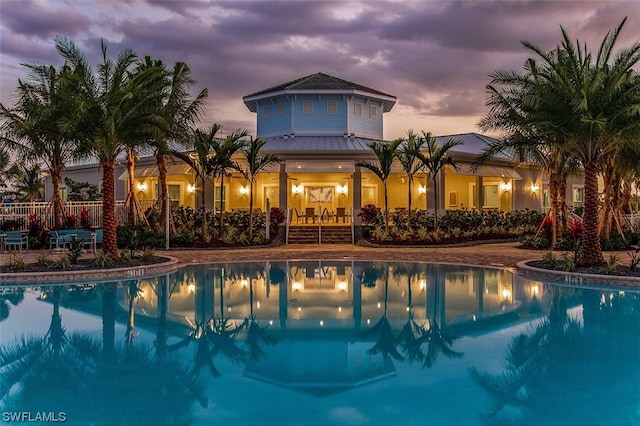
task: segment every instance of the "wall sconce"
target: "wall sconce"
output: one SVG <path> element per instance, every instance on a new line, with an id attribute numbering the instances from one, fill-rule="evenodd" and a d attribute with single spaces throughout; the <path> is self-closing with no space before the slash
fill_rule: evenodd
<path id="1" fill-rule="evenodd" d="M 504 288 L 501 293 L 503 300 L 509 300 L 511 296 L 511 292 L 509 289 L 505 288 Z"/>
<path id="2" fill-rule="evenodd" d="M 246 186 L 241 186 L 239 191 L 241 195 L 247 195 L 249 192 L 249 188 Z"/>
<path id="3" fill-rule="evenodd" d="M 539 186 L 535 183 L 531 185 L 530 189 L 532 193 L 537 193 L 539 189 Z"/>
<path id="4" fill-rule="evenodd" d="M 194 193 L 196 189 L 195 185 L 191 184 L 188 184 L 187 188 L 187 192 L 190 193 Z"/>
<path id="5" fill-rule="evenodd" d="M 345 195 L 347 193 L 348 189 L 347 185 L 337 185 L 336 190 L 337 194 Z"/>
<path id="6" fill-rule="evenodd" d="M 422 185 L 419 185 L 418 187 L 418 191 L 419 195 L 425 195 L 426 193 L 426 186 Z"/>
<path id="7" fill-rule="evenodd" d="M 147 187 L 146 183 L 142 182 L 139 182 L 137 185 L 137 187 L 140 192 L 144 192 L 145 191 Z"/>
<path id="8" fill-rule="evenodd" d="M 196 289 L 196 288 L 195 284 L 192 283 L 188 285 L 187 288 L 189 294 L 194 294 Z"/>
<path id="9" fill-rule="evenodd" d="M 302 193 L 303 191 L 303 186 L 301 185 L 294 185 L 296 184 L 292 185 L 292 194 L 297 195 Z"/>
<path id="10" fill-rule="evenodd" d="M 539 288 L 538 284 L 532 284 L 530 289 L 532 297 L 537 297 L 537 296 L 539 293 Z"/>
<path id="11" fill-rule="evenodd" d="M 511 183 L 509 182 L 505 182 L 501 183 L 500 187 L 502 191 L 510 191 L 512 187 Z"/>

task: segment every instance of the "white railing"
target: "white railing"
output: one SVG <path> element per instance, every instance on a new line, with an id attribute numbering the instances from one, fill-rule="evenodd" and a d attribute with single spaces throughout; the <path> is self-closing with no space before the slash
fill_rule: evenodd
<path id="1" fill-rule="evenodd" d="M 17 221 L 19 229 L 24 231 L 28 230 L 29 222 L 29 216 L 32 215 L 44 221 L 44 227 L 50 229 L 54 226 L 55 222 L 51 203 L 46 202 L 20 203 L 13 202 L 0 204 L 0 224 L 10 221 Z M 65 213 L 67 217 L 74 215 L 76 219 L 76 226 L 81 226 L 81 220 L 82 212 L 86 211 L 89 224 L 93 227 L 102 227 L 103 215 L 102 201 L 68 201 L 64 203 Z M 123 222 L 127 220 L 127 215 L 123 214 L 124 205 L 124 201 L 115 201 L 115 208 L 116 217 L 122 217 Z"/>
<path id="2" fill-rule="evenodd" d="M 352 240 L 352 244 L 355 244 L 355 235 L 354 218 L 353 216 L 354 212 L 353 205 L 350 209 L 351 234 Z"/>
<path id="3" fill-rule="evenodd" d="M 625 219 L 633 226 L 635 227 L 640 225 L 640 213 L 636 213 L 632 214 L 628 214 L 624 215 Z"/>

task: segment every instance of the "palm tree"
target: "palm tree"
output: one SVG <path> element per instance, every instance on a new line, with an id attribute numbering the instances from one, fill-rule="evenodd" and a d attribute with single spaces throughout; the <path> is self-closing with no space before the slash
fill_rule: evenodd
<path id="1" fill-rule="evenodd" d="M 206 183 L 210 178 L 212 173 L 211 160 L 214 153 L 214 149 L 217 145 L 216 135 L 221 128 L 220 124 L 213 124 L 210 129 L 206 130 L 194 129 L 191 136 L 188 140 L 188 147 L 194 152 L 188 153 L 176 150 L 171 150 L 171 154 L 180 159 L 190 166 L 194 171 L 196 178 L 200 180 L 200 189 L 202 192 L 201 200 L 202 220 L 202 234 L 205 241 L 208 239 L 208 230 L 206 204 L 206 191 L 205 187 Z"/>
<path id="2" fill-rule="evenodd" d="M 163 131 L 147 142 L 154 148 L 156 161 L 158 169 L 158 178 L 160 214 L 160 223 L 164 223 L 165 219 L 168 187 L 167 186 L 167 159 L 171 152 L 172 141 L 184 141 L 189 135 L 192 127 L 202 116 L 208 95 L 208 89 L 201 90 L 195 97 L 191 97 L 189 90 L 195 81 L 192 77 L 191 70 L 185 62 L 176 62 L 171 71 L 167 70 L 166 65 L 160 60 L 153 60 L 147 55 L 138 67 L 145 68 L 157 67 L 164 76 L 164 97 L 159 101 L 158 109 L 163 121 Z"/>
<path id="3" fill-rule="evenodd" d="M 0 188 L 7 188 L 7 183 L 12 181 L 16 174 L 17 170 L 17 166 L 11 163 L 11 158 L 7 150 L 0 147 Z"/>
<path id="4" fill-rule="evenodd" d="M 637 134 L 640 123 L 638 119 L 638 107 L 640 103 L 640 78 L 634 68 L 640 61 L 640 41 L 614 55 L 614 47 L 627 18 L 617 27 L 606 34 L 595 57 L 578 40 L 574 44 L 561 26 L 562 42 L 556 49 L 546 53 L 539 47 L 527 41 L 521 43 L 537 56 L 526 61 L 524 75 L 515 71 L 495 72 L 514 77 L 515 84 L 506 84 L 496 91 L 516 99 L 519 107 L 523 109 L 526 128 L 537 128 L 539 133 L 558 144 L 580 162 L 584 173 L 584 203 L 582 244 L 579 263 L 586 266 L 601 265 L 603 261 L 598 230 L 598 194 L 597 175 L 603 160 L 615 154 L 624 138 Z M 510 125 L 521 126 L 520 119 Z M 500 78 L 494 84 L 501 84 Z"/>
<path id="5" fill-rule="evenodd" d="M 138 59 L 132 50 L 126 49 L 119 54 L 115 62 L 107 56 L 107 46 L 101 41 L 102 62 L 98 65 L 95 72 L 88 63 L 85 56 L 71 39 L 58 37 L 56 41 L 56 47 L 61 56 L 82 76 L 76 87 L 76 95 L 85 100 L 79 113 L 80 117 L 78 132 L 82 137 L 82 143 L 79 150 L 83 155 L 97 158 L 103 171 L 103 249 L 115 260 L 121 258 L 117 248 L 115 208 L 115 184 L 114 169 L 118 156 L 129 147 L 134 146 L 142 135 L 146 135 L 149 128 L 157 125 L 157 114 L 153 107 L 163 92 L 157 90 L 157 76 L 155 72 L 143 73 L 132 73 L 131 69 Z"/>
<path id="6" fill-rule="evenodd" d="M 220 197 L 219 235 L 223 234 L 224 198 L 224 179 L 230 169 L 241 172 L 242 170 L 238 163 L 232 157 L 245 146 L 245 142 L 244 138 L 249 134 L 246 130 L 237 130 L 227 135 L 223 140 L 214 140 L 214 150 L 215 154 L 210 163 L 213 177 L 220 177 Z"/>
<path id="7" fill-rule="evenodd" d="M 430 132 L 422 131 L 422 144 L 426 149 L 426 153 L 421 155 L 421 159 L 424 169 L 432 180 L 434 195 L 434 229 L 438 230 L 438 212 L 439 206 L 438 187 L 436 182 L 437 176 L 441 174 L 446 164 L 457 170 L 457 162 L 449 155 L 449 151 L 456 146 L 461 145 L 461 141 L 451 138 L 442 144 L 438 144 L 436 138 L 432 136 Z"/>
<path id="8" fill-rule="evenodd" d="M 248 144 L 244 147 L 242 151 L 247 162 L 247 168 L 243 172 L 246 178 L 249 182 L 249 199 L 250 203 L 249 210 L 249 239 L 253 242 L 253 219 L 254 185 L 258 174 L 263 171 L 269 166 L 280 162 L 276 154 L 270 154 L 260 155 L 261 150 L 266 143 L 265 140 L 258 138 L 250 138 Z"/>
<path id="9" fill-rule="evenodd" d="M 15 180 L 14 189 L 19 196 L 21 201 L 28 201 L 32 203 L 37 199 L 39 199 L 43 197 L 44 184 L 42 180 L 40 166 L 37 164 L 29 166 L 25 165 L 20 165 L 18 179 Z"/>
<path id="10" fill-rule="evenodd" d="M 357 166 L 364 167 L 372 172 L 382 181 L 384 188 L 385 225 L 385 233 L 388 232 L 389 217 L 388 202 L 388 193 L 387 182 L 392 172 L 392 164 L 398 153 L 398 148 L 402 141 L 401 139 L 397 139 L 391 142 L 374 141 L 368 144 L 377 158 L 378 164 L 373 163 L 369 161 L 360 161 L 356 163 Z"/>
<path id="11" fill-rule="evenodd" d="M 35 161 L 41 161 L 45 163 L 50 172 L 53 188 L 51 203 L 55 226 L 58 226 L 65 213 L 63 202 L 60 195 L 60 186 L 66 163 L 74 157 L 80 137 L 75 131 L 77 124 L 78 98 L 74 94 L 74 84 L 80 76 L 67 63 L 59 68 L 44 65 L 26 64 L 29 74 L 26 81 L 19 80 L 14 104 L 10 107 L 0 104 L 0 113 L 2 136 L 2 142 L 16 152 Z"/>
<path id="12" fill-rule="evenodd" d="M 406 139 L 403 140 L 404 144 L 400 145 L 397 157 L 408 177 L 408 206 L 407 229 L 411 232 L 411 216 L 412 194 L 411 188 L 415 174 L 419 172 L 424 166 L 420 159 L 420 154 L 422 146 L 424 142 L 413 130 L 408 130 Z"/>

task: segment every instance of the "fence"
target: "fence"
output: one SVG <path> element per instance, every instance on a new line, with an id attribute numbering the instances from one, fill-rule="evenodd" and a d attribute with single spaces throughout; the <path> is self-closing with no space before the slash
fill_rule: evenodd
<path id="1" fill-rule="evenodd" d="M 11 202 L 2 204 L 0 208 L 0 225 L 8 221 L 15 221 L 18 229 L 24 231 L 28 230 L 29 220 L 29 215 L 34 215 L 44 221 L 45 228 L 50 229 L 54 226 L 55 220 L 52 211 L 51 203 L 46 202 L 20 203 Z M 102 201 L 68 201 L 64 203 L 65 211 L 65 215 L 69 218 L 72 214 L 76 219 L 76 225 L 80 226 L 82 212 L 86 211 L 89 224 L 93 227 L 102 227 L 103 217 Z M 116 201 L 115 208 L 116 218 L 122 218 L 122 222 L 127 220 L 127 215 L 123 214 L 124 206 L 124 201 Z"/>

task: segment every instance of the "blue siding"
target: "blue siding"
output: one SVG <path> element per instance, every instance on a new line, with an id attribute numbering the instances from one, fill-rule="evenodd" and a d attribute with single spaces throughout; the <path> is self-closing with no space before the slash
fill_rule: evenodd
<path id="1" fill-rule="evenodd" d="M 287 134 L 291 132 L 291 107 L 288 100 L 285 98 L 279 98 L 273 102 L 269 101 L 261 102 L 258 107 L 257 112 L 257 137 L 264 137 L 276 135 Z M 279 104 L 284 104 L 285 110 L 282 116 L 278 115 Z M 264 115 L 264 107 L 268 105 L 270 113 L 268 119 Z"/>
<path id="2" fill-rule="evenodd" d="M 297 96 L 295 100 L 292 98 L 293 120 L 293 132 L 302 135 L 343 135 L 347 127 L 346 112 L 346 101 L 340 96 Z M 337 114 L 327 114 L 327 101 L 336 101 L 337 107 Z M 311 101 L 313 106 L 313 114 L 303 114 L 303 105 L 304 101 Z"/>
<path id="3" fill-rule="evenodd" d="M 379 139 L 383 139 L 383 121 L 382 116 L 383 114 L 382 107 L 379 102 L 371 101 L 367 103 L 365 98 L 360 98 L 354 97 L 349 101 L 348 113 L 349 127 L 348 132 L 353 133 L 357 136 L 368 138 Z M 361 116 L 356 116 L 354 112 L 355 103 L 360 103 L 362 106 L 362 112 Z M 370 118 L 370 105 L 373 105 L 377 107 L 377 113 L 376 118 Z"/>

